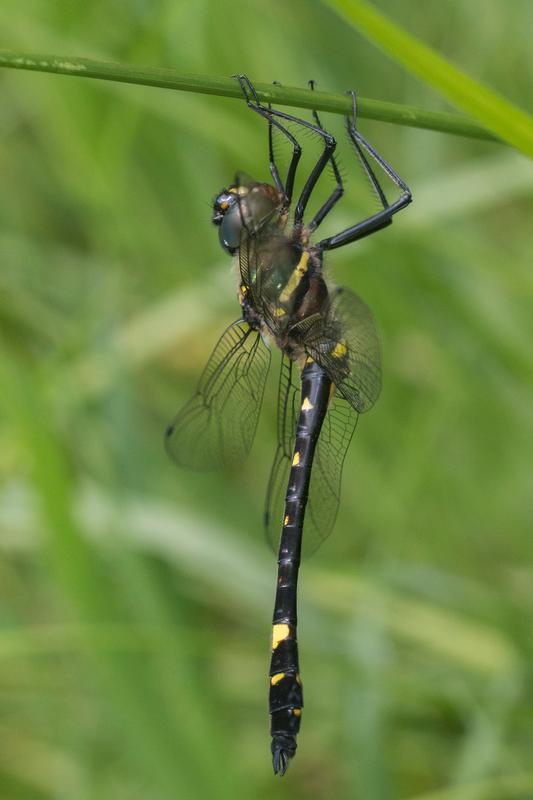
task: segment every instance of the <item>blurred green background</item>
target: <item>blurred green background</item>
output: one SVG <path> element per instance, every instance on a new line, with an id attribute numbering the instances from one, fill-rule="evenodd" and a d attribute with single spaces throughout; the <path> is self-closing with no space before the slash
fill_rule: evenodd
<path id="1" fill-rule="evenodd" d="M 187 474 L 168 461 L 162 446 L 163 428 L 189 394 L 221 329 L 238 314 L 232 271 L 210 224 L 210 201 L 239 167 L 262 179 L 268 176 L 263 123 L 234 100 L 47 75 L 3 71 L 0 75 L 0 617 L 0 800 L 166 800 L 170 798 L 357 798 L 361 800 L 477 800 L 533 797 L 532 579 L 533 571 L 532 164 L 506 147 L 362 120 L 360 128 L 411 185 L 415 200 L 391 228 L 328 259 L 335 279 L 361 293 L 376 314 L 383 342 L 384 390 L 376 408 L 361 420 L 346 463 L 343 500 L 335 533 L 301 572 L 300 646 L 306 701 L 297 757 L 282 782 L 271 776 L 266 699 L 269 633 L 276 560 L 263 543 L 260 514 L 275 438 L 275 369 L 252 456 L 240 470 L 218 474 Z M 358 36 L 316 0 L 218 3 L 211 0 L 1 1 L 0 47 L 106 59 L 223 75 L 245 70 L 255 80 L 303 85 L 313 77 L 324 90 L 355 88 L 364 96 L 444 109 L 438 97 Z M 525 108 L 531 107 L 533 6 L 529 0 L 398 0 L 376 4 L 422 39 Z M 338 210 L 338 228 L 355 215 L 357 184 Z M 346 150 L 344 173 L 357 177 Z"/>

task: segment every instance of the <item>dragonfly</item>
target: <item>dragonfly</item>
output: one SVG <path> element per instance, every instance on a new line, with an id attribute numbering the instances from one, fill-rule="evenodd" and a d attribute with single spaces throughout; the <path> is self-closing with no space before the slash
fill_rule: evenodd
<path id="1" fill-rule="evenodd" d="M 332 531 L 339 506 L 343 463 L 360 414 L 374 406 L 381 389 L 380 345 L 372 313 L 362 299 L 349 288 L 335 287 L 324 271 L 325 253 L 357 241 L 391 224 L 394 214 L 409 204 L 412 198 L 408 186 L 357 129 L 357 97 L 350 91 L 352 110 L 345 120 L 348 139 L 378 201 L 378 210 L 337 233 L 312 243 L 313 235 L 344 194 L 344 182 L 335 157 L 336 140 L 322 125 L 317 111 L 312 111 L 312 123 L 264 104 L 247 75 L 237 76 L 247 107 L 267 122 L 271 183 L 261 182 L 241 172 L 214 199 L 212 221 L 218 228 L 220 244 L 238 263 L 240 317 L 224 331 L 207 363 L 194 394 L 169 425 L 165 437 L 166 451 L 179 466 L 195 469 L 226 467 L 241 463 L 251 450 L 274 346 L 282 351 L 278 398 L 277 445 L 268 484 L 264 519 L 267 536 L 278 553 L 278 569 L 272 627 L 269 697 L 271 749 L 274 774 L 283 775 L 296 751 L 303 706 L 297 639 L 297 584 L 302 553 L 314 550 Z M 320 141 L 320 154 L 295 199 L 295 180 L 302 151 L 297 131 L 310 132 Z M 334 176 L 334 188 L 311 218 L 305 213 L 319 179 L 326 169 Z M 291 157 L 283 178 L 274 153 L 274 134 L 290 143 Z M 390 203 L 375 173 L 378 168 L 393 181 L 399 197 Z"/>

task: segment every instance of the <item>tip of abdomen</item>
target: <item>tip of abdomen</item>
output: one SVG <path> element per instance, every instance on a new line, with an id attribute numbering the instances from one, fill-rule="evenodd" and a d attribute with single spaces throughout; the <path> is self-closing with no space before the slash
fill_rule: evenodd
<path id="1" fill-rule="evenodd" d="M 289 762 L 296 752 L 296 737 L 289 735 L 283 735 L 277 734 L 272 737 L 271 749 L 274 773 L 278 775 L 283 776 L 288 768 Z"/>

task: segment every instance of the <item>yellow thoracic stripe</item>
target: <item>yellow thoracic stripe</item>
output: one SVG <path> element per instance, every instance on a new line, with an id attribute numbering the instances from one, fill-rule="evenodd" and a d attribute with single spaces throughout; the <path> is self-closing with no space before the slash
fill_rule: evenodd
<path id="1" fill-rule="evenodd" d="M 288 301 L 298 286 L 302 278 L 307 271 L 308 267 L 309 252 L 304 251 L 297 265 L 290 276 L 284 288 L 279 297 L 279 301 L 283 303 Z"/>

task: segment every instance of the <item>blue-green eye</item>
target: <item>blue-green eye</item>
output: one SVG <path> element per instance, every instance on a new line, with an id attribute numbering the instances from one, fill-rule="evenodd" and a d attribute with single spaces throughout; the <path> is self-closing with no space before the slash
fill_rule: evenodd
<path id="1" fill-rule="evenodd" d="M 240 246 L 241 233 L 243 224 L 240 205 L 236 202 L 224 215 L 219 230 L 219 239 L 222 246 L 228 252 L 232 253 Z"/>

